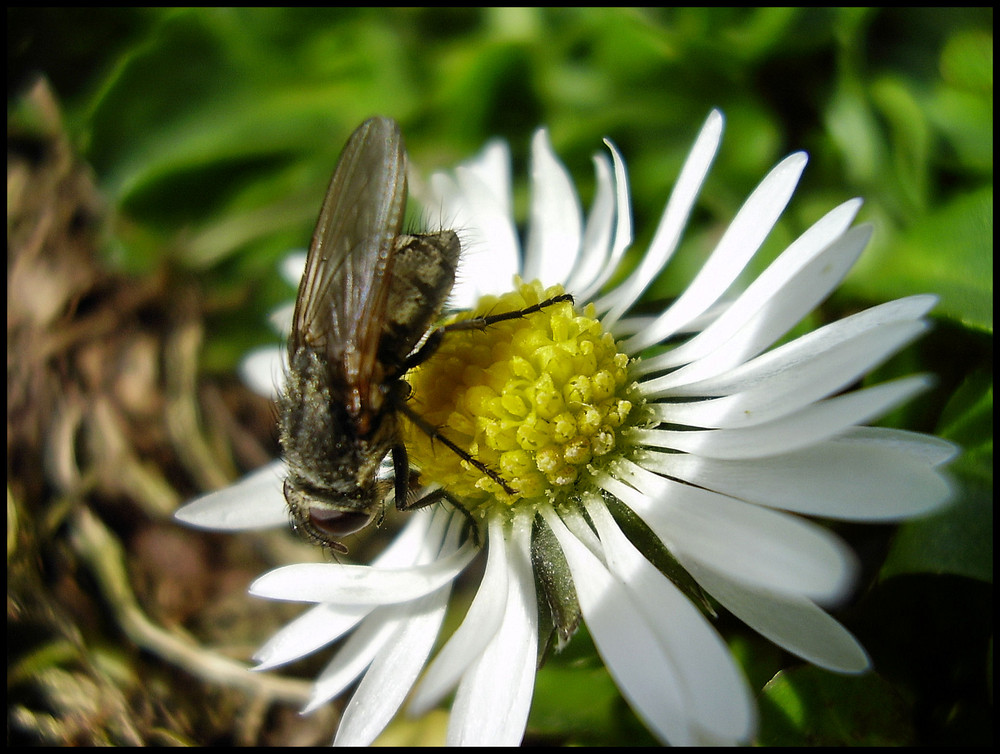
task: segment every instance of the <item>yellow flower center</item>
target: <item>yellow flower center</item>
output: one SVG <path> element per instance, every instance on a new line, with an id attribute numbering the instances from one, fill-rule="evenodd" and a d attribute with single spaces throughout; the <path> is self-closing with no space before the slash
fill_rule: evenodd
<path id="1" fill-rule="evenodd" d="M 556 504 L 572 497 L 595 470 L 621 454 L 621 431 L 632 410 L 627 358 L 596 318 L 591 304 L 581 315 L 569 301 L 546 306 L 536 313 L 491 325 L 483 330 L 461 330 L 448 333 L 433 356 L 405 377 L 412 387 L 411 407 L 446 437 L 499 475 L 516 494 L 508 495 L 496 481 L 406 420 L 402 420 L 404 436 L 411 460 L 425 482 L 437 482 L 469 512 L 483 514 L 492 507 L 547 502 Z M 474 310 L 457 315 L 453 321 L 524 309 L 564 292 L 559 286 L 544 290 L 539 282 L 527 284 L 517 281 L 516 290 L 500 297 L 483 297 Z"/>

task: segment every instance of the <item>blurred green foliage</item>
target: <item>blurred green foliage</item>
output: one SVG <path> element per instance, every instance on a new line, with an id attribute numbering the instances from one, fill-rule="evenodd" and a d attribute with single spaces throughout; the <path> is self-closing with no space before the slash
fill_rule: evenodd
<path id="1" fill-rule="evenodd" d="M 678 262 L 654 285 L 651 296 L 675 296 L 757 181 L 787 152 L 805 148 L 812 159 L 799 191 L 764 251 L 772 255 L 830 207 L 853 196 L 866 197 L 861 219 L 876 224 L 872 245 L 820 318 L 901 296 L 932 291 L 940 296 L 937 331 L 900 357 L 901 370 L 939 374 L 939 388 L 889 421 L 951 437 L 966 449 L 954 470 L 957 503 L 941 516 L 901 527 L 881 576 L 843 617 L 865 640 L 864 625 L 891 625 L 904 639 L 878 644 L 876 673 L 903 661 L 894 651 L 933 653 L 956 671 L 942 686 L 909 676 L 848 682 L 819 671 L 775 676 L 782 666 L 754 667 L 753 677 L 775 678 L 766 687 L 761 743 L 888 743 L 989 742 L 991 718 L 976 715 L 993 700 L 985 634 L 949 636 L 945 644 L 926 627 L 878 613 L 881 590 L 902 573 L 969 579 L 970 604 L 949 603 L 948 610 L 992 611 L 993 10 L 956 8 L 539 9 L 262 9 L 8 9 L 8 110 L 32 74 L 46 74 L 66 106 L 72 132 L 116 214 L 108 261 L 137 273 L 165 266 L 198 274 L 213 314 L 206 366 L 229 370 L 248 347 L 269 339 L 265 314 L 292 293 L 275 272 L 286 250 L 306 245 L 331 170 L 347 136 L 363 118 L 378 112 L 400 120 L 415 166 L 425 174 L 470 156 L 494 135 L 508 139 L 515 157 L 518 207 L 527 206 L 524 171 L 531 132 L 544 124 L 588 201 L 592 185 L 590 158 L 606 135 L 618 145 L 629 167 L 639 254 L 650 239 L 687 149 L 710 108 L 726 114 L 726 136 Z M 550 740 L 581 740 L 580 708 L 590 699 L 601 708 L 583 727 L 586 742 L 612 742 L 626 727 L 604 671 L 572 657 L 559 657 L 540 677 L 532 730 Z M 727 623 L 723 628 L 742 654 L 754 643 Z M 906 598 L 918 603 L 927 585 L 911 574 Z M 836 710 L 821 729 L 812 727 L 819 708 Z M 880 717 L 867 714 L 890 698 Z M 577 703 L 557 698 L 568 687 Z"/>

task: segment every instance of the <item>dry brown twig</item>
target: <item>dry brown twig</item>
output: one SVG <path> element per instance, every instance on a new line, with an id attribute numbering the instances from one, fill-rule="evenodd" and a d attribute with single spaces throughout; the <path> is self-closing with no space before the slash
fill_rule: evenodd
<path id="1" fill-rule="evenodd" d="M 31 129 L 9 121 L 8 136 L 8 667 L 8 743 L 140 745 L 189 741 L 280 744 L 328 742 L 333 726 L 327 712 L 293 734 L 283 732 L 274 705 L 300 707 L 308 698 L 308 682 L 272 674 L 256 674 L 232 655 L 247 657 L 259 635 L 213 650 L 182 627 L 182 622 L 209 631 L 227 605 L 239 602 L 255 632 L 268 629 L 244 589 L 255 572 L 272 565 L 267 544 L 254 551 L 244 544 L 210 549 L 203 534 L 181 530 L 169 517 L 190 493 L 225 485 L 237 472 L 229 456 L 233 433 L 245 432 L 228 412 L 217 386 L 209 391 L 212 415 L 204 415 L 197 369 L 202 332 L 196 289 L 181 276 L 162 272 L 143 280 L 110 273 L 95 253 L 107 233 L 106 215 L 90 172 L 72 153 L 53 93 L 40 81 L 26 96 L 18 112 L 30 114 Z M 240 438 L 238 447 L 257 448 L 260 441 Z"/>

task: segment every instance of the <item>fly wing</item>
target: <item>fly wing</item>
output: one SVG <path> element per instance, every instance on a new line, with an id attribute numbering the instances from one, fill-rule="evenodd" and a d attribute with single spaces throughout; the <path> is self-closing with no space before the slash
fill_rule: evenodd
<path id="1" fill-rule="evenodd" d="M 382 380 L 378 351 L 391 284 L 394 240 L 401 230 L 406 199 L 406 157 L 398 125 L 391 119 L 378 117 L 367 120 L 351 135 L 336 168 L 320 212 L 298 294 L 289 346 L 290 357 L 305 346 L 326 357 L 333 388 L 347 391 L 348 408 L 358 418 L 369 398 L 372 386 Z"/>

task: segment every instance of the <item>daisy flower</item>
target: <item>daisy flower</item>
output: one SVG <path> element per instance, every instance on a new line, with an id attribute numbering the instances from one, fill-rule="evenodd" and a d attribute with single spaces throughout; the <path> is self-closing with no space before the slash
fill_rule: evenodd
<path id="1" fill-rule="evenodd" d="M 940 468 L 955 452 L 951 445 L 923 434 L 863 426 L 928 387 L 929 377 L 915 376 L 858 388 L 861 377 L 924 332 L 934 296 L 913 296 L 868 309 L 790 340 L 786 335 L 840 283 L 867 243 L 871 227 L 852 225 L 861 203 L 853 199 L 833 209 L 798 237 L 752 282 L 741 286 L 741 275 L 787 206 L 808 159 L 800 152 L 781 161 L 753 191 L 686 290 L 659 314 L 637 314 L 636 305 L 674 253 L 721 140 L 724 118 L 713 111 L 695 140 L 653 238 L 633 272 L 609 287 L 633 238 L 626 166 L 612 143 L 594 158 L 597 191 L 586 220 L 569 176 L 541 129 L 532 142 L 530 219 L 523 249 L 512 214 L 510 156 L 504 143 L 490 143 L 475 160 L 429 180 L 429 203 L 461 229 L 464 254 L 453 296 L 461 318 L 542 306 L 535 312 L 479 330 L 452 331 L 432 357 L 409 374 L 412 409 L 501 477 L 515 494 L 411 425 L 403 427 L 410 458 L 428 492 L 440 488 L 450 501 L 412 513 L 397 539 L 371 565 L 298 564 L 266 573 L 250 589 L 254 595 L 315 605 L 264 645 L 256 657 L 263 669 L 279 666 L 346 637 L 315 684 L 311 709 L 359 683 L 344 711 L 335 744 L 369 744 L 404 704 L 417 715 L 454 693 L 447 741 L 467 745 L 517 745 L 525 732 L 537 662 L 551 645 L 567 642 L 582 619 L 624 697 L 657 738 L 675 745 L 738 743 L 753 739 L 756 715 L 752 694 L 725 643 L 705 614 L 707 605 L 720 605 L 782 648 L 826 669 L 854 674 L 868 669 L 869 659 L 857 640 L 824 610 L 848 596 L 856 567 L 852 552 L 834 533 L 806 517 L 888 523 L 927 513 L 945 503 L 950 489 Z M 287 524 L 280 462 L 185 507 L 178 517 L 197 526 L 228 529 Z M 482 549 L 486 568 L 465 618 L 432 659 L 455 579 Z M 248 359 L 247 377 L 268 392 L 281 372 L 276 351 Z M 566 291 L 575 301 L 545 304 Z"/>

